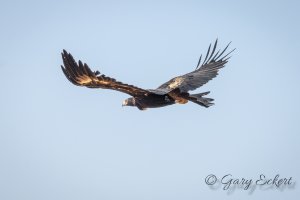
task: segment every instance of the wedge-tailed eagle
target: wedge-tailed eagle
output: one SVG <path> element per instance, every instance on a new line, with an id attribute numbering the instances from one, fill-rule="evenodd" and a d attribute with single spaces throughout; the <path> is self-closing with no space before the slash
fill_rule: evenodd
<path id="1" fill-rule="evenodd" d="M 124 100 L 122 106 L 136 106 L 139 110 L 144 110 L 148 108 L 156 108 L 171 105 L 177 103 L 184 104 L 190 101 L 207 108 L 212 105 L 213 98 L 203 97 L 211 92 L 206 92 L 195 94 L 190 94 L 189 91 L 194 90 L 205 84 L 210 80 L 216 77 L 218 74 L 219 69 L 223 68 L 228 61 L 230 53 L 235 50 L 235 49 L 225 54 L 226 51 L 230 44 L 230 42 L 222 51 L 220 50 L 216 51 L 217 45 L 217 39 L 211 49 L 211 44 L 210 44 L 203 62 L 201 62 L 202 54 L 200 57 L 195 70 L 189 73 L 173 78 L 156 89 L 144 89 L 131 85 L 120 82 L 113 78 L 106 76 L 98 71 L 93 72 L 85 62 L 84 64 L 79 60 L 78 64 L 74 59 L 73 56 L 65 50 L 63 50 L 62 55 L 64 66 L 61 66 L 63 72 L 68 80 L 75 85 L 80 86 L 84 86 L 90 88 L 99 88 L 116 90 L 127 94 L 133 97 Z"/>

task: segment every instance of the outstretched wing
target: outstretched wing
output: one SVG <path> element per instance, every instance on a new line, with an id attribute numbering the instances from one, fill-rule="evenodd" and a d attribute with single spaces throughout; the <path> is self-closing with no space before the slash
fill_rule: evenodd
<path id="1" fill-rule="evenodd" d="M 210 53 L 211 47 L 211 43 L 210 45 L 207 52 L 204 60 L 201 65 L 201 61 L 202 55 L 201 55 L 196 68 L 194 71 L 181 76 L 176 77 L 158 87 L 157 91 L 158 90 L 167 93 L 175 89 L 179 88 L 181 92 L 186 92 L 191 90 L 195 90 L 196 88 L 200 87 L 205 84 L 210 80 L 216 77 L 220 68 L 224 67 L 230 57 L 228 57 L 231 52 L 235 50 L 235 48 L 224 56 L 223 55 L 226 51 L 230 44 L 231 43 L 228 44 L 224 50 L 220 53 L 220 49 L 216 52 L 217 42 L 217 40 L 216 40 L 213 47 L 212 51 Z"/>
<path id="2" fill-rule="evenodd" d="M 148 95 L 150 92 L 132 85 L 125 84 L 114 79 L 106 76 L 100 73 L 99 71 L 93 72 L 91 70 L 85 62 L 84 64 L 79 60 L 78 65 L 75 61 L 72 55 L 65 50 L 63 50 L 62 57 L 64 65 L 65 66 L 61 66 L 62 70 L 69 81 L 75 85 L 80 86 L 84 86 L 90 88 L 97 88 L 117 90 L 118 91 L 123 92 L 132 96 L 139 96 Z"/>

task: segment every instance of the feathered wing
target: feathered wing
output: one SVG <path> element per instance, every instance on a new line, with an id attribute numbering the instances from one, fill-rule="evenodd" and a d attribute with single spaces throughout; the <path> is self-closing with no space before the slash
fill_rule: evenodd
<path id="1" fill-rule="evenodd" d="M 210 80 L 216 77 L 220 68 L 224 67 L 230 57 L 228 57 L 231 52 L 235 50 L 236 49 L 234 49 L 228 53 L 224 56 L 223 56 L 230 44 L 231 43 L 228 44 L 224 50 L 220 53 L 219 49 L 216 53 L 217 41 L 218 40 L 216 40 L 211 52 L 211 44 L 209 47 L 204 60 L 201 65 L 201 61 L 202 55 L 200 57 L 199 61 L 197 65 L 196 70 L 193 71 L 184 75 L 173 78 L 169 81 L 159 86 L 157 90 L 167 93 L 173 90 L 178 88 L 182 92 L 187 92 L 191 90 L 195 90 L 196 88 L 200 87 L 205 84 Z"/>
<path id="2" fill-rule="evenodd" d="M 148 95 L 149 91 L 142 89 L 132 85 L 125 84 L 114 79 L 106 76 L 102 74 L 101 75 L 99 71 L 94 72 L 90 69 L 86 63 L 83 64 L 79 59 L 78 65 L 72 55 L 65 50 L 63 50 L 62 57 L 64 65 L 65 66 L 61 66 L 62 70 L 69 81 L 75 85 L 80 86 L 84 86 L 90 88 L 97 88 L 117 90 L 118 91 L 123 92 L 132 96 L 139 96 Z"/>

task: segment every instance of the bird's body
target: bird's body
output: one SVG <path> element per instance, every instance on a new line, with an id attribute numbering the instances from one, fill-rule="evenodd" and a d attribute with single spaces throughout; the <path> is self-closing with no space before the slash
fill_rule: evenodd
<path id="1" fill-rule="evenodd" d="M 213 78 L 217 76 L 218 70 L 224 66 L 229 58 L 226 57 L 233 51 L 220 58 L 225 52 L 229 45 L 220 53 L 220 49 L 216 54 L 215 52 L 217 44 L 217 40 L 211 52 L 210 53 L 211 44 L 203 62 L 201 65 L 201 55 L 196 70 L 184 75 L 176 77 L 158 87 L 157 89 L 144 89 L 131 85 L 125 84 L 114 79 L 106 76 L 97 71 L 95 72 L 91 71 L 87 64 L 83 64 L 80 60 L 77 64 L 70 53 L 67 53 L 64 49 L 62 55 L 64 66 L 61 66 L 65 75 L 69 81 L 78 86 L 85 86 L 91 88 L 113 89 L 128 94 L 132 97 L 125 100 L 122 105 L 125 106 L 135 106 L 141 110 L 144 110 L 148 108 L 156 108 L 171 105 L 177 103 L 184 104 L 190 101 L 202 106 L 207 107 L 213 105 L 212 100 L 214 99 L 202 97 L 210 92 L 206 92 L 197 94 L 190 94 L 189 91 L 194 90 L 203 85 Z"/>
<path id="2" fill-rule="evenodd" d="M 123 103 L 124 106 L 135 106 L 139 108 L 140 110 L 144 110 L 148 108 L 155 108 L 162 107 L 174 104 L 175 102 L 175 100 L 171 98 L 168 94 L 163 95 L 155 94 L 150 94 L 146 96 L 134 97 L 133 98 L 133 104 L 131 105 L 127 103 L 126 104 L 126 99 Z"/>

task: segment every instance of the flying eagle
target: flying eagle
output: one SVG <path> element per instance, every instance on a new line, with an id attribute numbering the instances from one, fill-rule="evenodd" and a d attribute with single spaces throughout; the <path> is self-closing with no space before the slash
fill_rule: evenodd
<path id="1" fill-rule="evenodd" d="M 62 55 L 64 66 L 61 66 L 63 72 L 68 80 L 75 85 L 80 86 L 84 86 L 90 88 L 99 88 L 116 90 L 127 94 L 133 97 L 124 100 L 122 106 L 136 106 L 139 110 L 144 110 L 148 108 L 156 108 L 171 105 L 177 103 L 184 104 L 190 101 L 202 106 L 207 107 L 213 105 L 212 100 L 214 99 L 203 97 L 211 92 L 206 92 L 195 94 L 190 94 L 189 91 L 193 90 L 205 84 L 210 80 L 214 78 L 218 75 L 218 72 L 228 61 L 230 53 L 235 50 L 235 49 L 224 55 L 230 43 L 226 46 L 224 50 L 220 50 L 216 51 L 217 45 L 217 39 L 212 48 L 210 44 L 204 60 L 201 62 L 202 54 L 200 57 L 195 70 L 189 73 L 173 78 L 156 89 L 144 89 L 131 85 L 120 82 L 113 78 L 106 76 L 98 71 L 93 72 L 85 62 L 84 64 L 79 60 L 78 64 L 74 59 L 73 56 L 65 50 L 63 50 Z"/>

